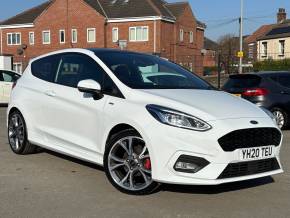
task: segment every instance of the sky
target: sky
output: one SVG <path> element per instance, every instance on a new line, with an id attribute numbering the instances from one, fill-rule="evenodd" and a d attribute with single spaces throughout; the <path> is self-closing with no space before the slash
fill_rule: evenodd
<path id="1" fill-rule="evenodd" d="M 218 40 L 222 36 L 228 33 L 238 35 L 239 33 L 238 17 L 240 16 L 240 0 L 188 0 L 192 7 L 193 12 L 198 19 L 207 24 L 206 35 L 207 37 L 214 40 Z M 244 35 L 250 34 L 263 24 L 276 23 L 276 14 L 279 8 L 285 8 L 289 13 L 289 19 L 290 17 L 290 0 L 244 0 L 244 14 L 245 18 L 244 23 Z M 16 14 L 39 4 L 47 0 L 1 0 L 0 15 L 0 20 L 6 19 Z M 175 2 L 179 0 L 166 0 L 170 2 Z"/>

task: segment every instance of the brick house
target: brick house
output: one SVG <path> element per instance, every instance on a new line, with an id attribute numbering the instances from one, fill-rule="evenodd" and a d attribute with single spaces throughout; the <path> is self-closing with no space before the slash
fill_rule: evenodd
<path id="1" fill-rule="evenodd" d="M 217 67 L 217 56 L 218 44 L 214 41 L 210 39 L 205 37 L 204 46 L 204 55 L 203 66 L 207 68 L 212 68 Z"/>
<path id="2" fill-rule="evenodd" d="M 163 0 L 55 0 L 51 0 L 6 20 L 0 23 L 1 54 L 13 54 L 14 68 L 19 71 L 24 68 L 30 58 L 55 50 L 67 48 L 118 48 L 159 55 L 187 67 L 192 70 L 201 74 L 203 70 L 203 58 L 201 52 L 203 46 L 205 25 L 197 20 L 194 15 L 189 4 L 185 2 L 179 3 L 168 3 Z"/>

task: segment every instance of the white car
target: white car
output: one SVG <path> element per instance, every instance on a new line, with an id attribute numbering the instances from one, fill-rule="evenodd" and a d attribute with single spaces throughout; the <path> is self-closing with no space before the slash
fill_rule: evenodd
<path id="1" fill-rule="evenodd" d="M 279 154 L 282 141 L 282 134 L 270 113 L 244 100 L 221 91 L 216 90 L 206 82 L 176 64 L 154 56 L 124 51 L 101 49 L 69 49 L 48 54 L 32 60 L 19 80 L 13 90 L 7 113 L 9 142 L 13 151 L 17 154 L 28 154 L 34 152 L 37 146 L 42 147 L 103 166 L 110 182 L 120 191 L 130 194 L 147 194 L 156 190 L 161 183 L 167 183 L 191 185 L 213 185 L 268 176 L 283 172 L 280 161 Z M 146 76 L 151 66 L 153 72 L 149 72 L 150 76 Z"/>
<path id="2" fill-rule="evenodd" d="M 20 75 L 18 73 L 8 70 L 0 70 L 0 104 L 8 104 L 10 97 L 11 92 L 14 81 L 15 83 L 20 77 Z"/>

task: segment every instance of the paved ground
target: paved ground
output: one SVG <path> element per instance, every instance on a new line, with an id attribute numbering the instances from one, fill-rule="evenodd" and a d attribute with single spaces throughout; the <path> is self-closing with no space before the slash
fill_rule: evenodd
<path id="1" fill-rule="evenodd" d="M 152 195 L 143 197 L 127 196 L 116 191 L 107 181 L 102 168 L 49 152 L 26 156 L 15 156 L 10 150 L 6 139 L 5 116 L 5 108 L 0 108 L 0 218 L 13 217 L 62 217 L 118 217 L 137 218 L 161 217 L 169 218 L 173 217 L 184 218 L 195 217 L 199 218 L 208 217 L 214 218 L 243 217 L 247 218 L 258 217 L 286 218 L 290 216 L 290 132 L 285 132 L 285 139 L 282 151 L 282 159 L 285 170 L 285 174 L 256 180 L 213 187 L 189 186 L 191 187 L 166 185 L 161 191 Z"/>

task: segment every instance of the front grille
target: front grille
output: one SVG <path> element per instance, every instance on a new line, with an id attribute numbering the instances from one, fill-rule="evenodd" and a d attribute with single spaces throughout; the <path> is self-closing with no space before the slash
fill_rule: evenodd
<path id="1" fill-rule="evenodd" d="M 235 163 L 229 164 L 226 168 L 218 178 L 219 179 L 224 179 L 229 178 L 246 176 L 263 173 L 272 171 L 280 169 L 279 163 L 278 162 L 276 158 L 272 158 L 270 159 L 260 160 L 247 162 Z"/>
<path id="2" fill-rule="evenodd" d="M 220 145 L 224 151 L 229 152 L 233 151 L 237 149 L 246 148 L 256 147 L 271 146 L 269 145 L 279 146 L 279 145 L 281 141 L 281 135 L 280 131 L 275 128 L 255 128 L 251 129 L 246 129 L 234 131 L 220 138 L 218 141 Z"/>

